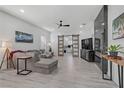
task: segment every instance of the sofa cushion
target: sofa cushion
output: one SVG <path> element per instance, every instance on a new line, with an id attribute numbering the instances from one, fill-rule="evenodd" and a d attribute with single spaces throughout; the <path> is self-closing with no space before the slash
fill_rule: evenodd
<path id="1" fill-rule="evenodd" d="M 35 51 L 34 54 L 34 62 L 40 61 L 40 56 L 39 52 Z"/>

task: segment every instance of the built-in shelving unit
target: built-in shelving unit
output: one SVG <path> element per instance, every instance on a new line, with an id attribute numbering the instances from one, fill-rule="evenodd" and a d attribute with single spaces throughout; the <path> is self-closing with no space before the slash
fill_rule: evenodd
<path id="1" fill-rule="evenodd" d="M 80 51 L 80 57 L 88 61 L 89 62 L 94 62 L 95 57 L 94 59 L 95 55 L 95 53 L 93 49 L 93 39 L 92 38 L 89 38 L 81 40 L 81 44 L 82 48 Z"/>

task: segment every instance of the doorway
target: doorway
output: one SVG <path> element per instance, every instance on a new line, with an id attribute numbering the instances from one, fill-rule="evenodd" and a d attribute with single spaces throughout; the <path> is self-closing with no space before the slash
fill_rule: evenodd
<path id="1" fill-rule="evenodd" d="M 71 54 L 73 57 L 79 57 L 79 35 L 62 35 L 60 36 L 59 34 L 58 39 L 58 56 L 63 56 L 67 54 Z"/>
<path id="2" fill-rule="evenodd" d="M 66 36 L 64 36 L 64 55 L 68 54 L 71 55 L 72 55 L 72 46 L 73 48 L 72 40 L 72 36 L 70 35 Z"/>

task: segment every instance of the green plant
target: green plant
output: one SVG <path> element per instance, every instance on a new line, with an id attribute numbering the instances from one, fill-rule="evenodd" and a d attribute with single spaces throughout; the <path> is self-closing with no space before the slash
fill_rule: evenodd
<path id="1" fill-rule="evenodd" d="M 117 51 L 123 48 L 121 47 L 120 44 L 116 45 L 110 45 L 110 47 L 108 49 L 109 52 L 119 52 Z"/>

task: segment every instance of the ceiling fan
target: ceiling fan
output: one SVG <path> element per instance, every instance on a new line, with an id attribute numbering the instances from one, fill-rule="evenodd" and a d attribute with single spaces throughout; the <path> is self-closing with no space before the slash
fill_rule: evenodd
<path id="1" fill-rule="evenodd" d="M 57 23 L 58 27 L 58 28 L 63 27 L 69 27 L 71 25 L 67 24 L 69 25 L 63 25 L 62 22 L 64 21 L 60 20 L 60 24 Z"/>

